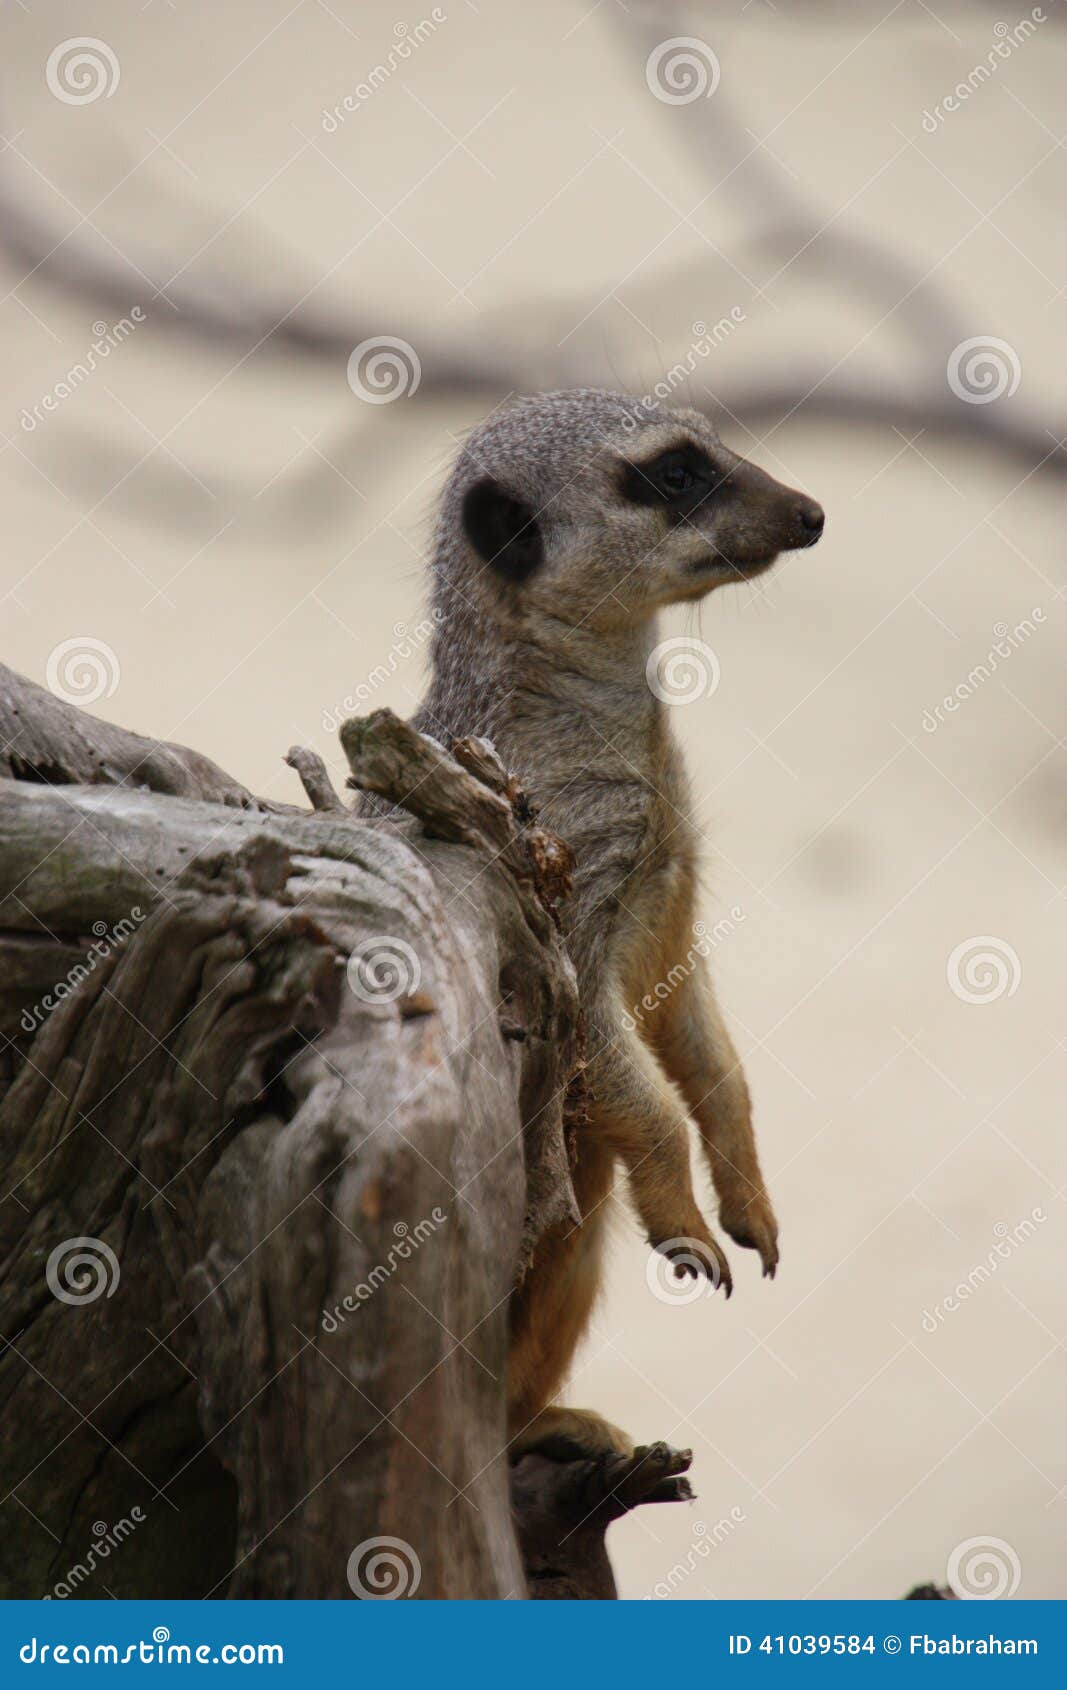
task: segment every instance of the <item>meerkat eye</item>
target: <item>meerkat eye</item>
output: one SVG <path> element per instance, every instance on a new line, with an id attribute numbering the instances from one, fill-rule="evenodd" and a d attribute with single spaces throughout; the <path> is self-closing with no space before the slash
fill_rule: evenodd
<path id="1" fill-rule="evenodd" d="M 671 492 L 684 492 L 693 486 L 696 478 L 688 467 L 681 463 L 669 463 L 664 468 L 660 476 L 661 484 Z"/>
<path id="2" fill-rule="evenodd" d="M 621 489 L 625 497 L 633 502 L 653 506 L 666 504 L 676 513 L 683 515 L 698 507 L 713 493 L 720 480 L 712 462 L 703 450 L 690 441 L 660 453 L 645 463 L 626 463 L 622 466 Z"/>

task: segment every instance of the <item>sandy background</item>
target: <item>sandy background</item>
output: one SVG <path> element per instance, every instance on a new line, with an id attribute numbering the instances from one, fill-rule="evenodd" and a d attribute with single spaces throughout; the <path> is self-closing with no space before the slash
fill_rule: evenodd
<path id="1" fill-rule="evenodd" d="M 693 1445 L 698 1504 L 645 1512 L 613 1534 L 625 1596 L 890 1596 L 933 1576 L 965 1539 L 991 1539 L 1020 1596 L 1061 1597 L 1067 1474 L 1063 1285 L 1065 1035 L 1062 968 L 1065 860 L 1062 480 L 931 431 L 858 430 L 795 416 L 780 426 L 723 429 L 731 444 L 825 503 L 828 531 L 818 550 L 664 628 L 702 637 L 722 668 L 715 695 L 676 709 L 713 861 L 706 918 L 743 910 L 714 963 L 757 1101 L 760 1143 L 783 1228 L 783 1265 L 773 1286 L 735 1249 L 736 1297 L 669 1308 L 649 1294 L 636 1227 L 620 1212 L 609 1287 L 570 1394 L 639 1434 Z M 82 0 L 7 11 L 3 172 L 57 231 L 151 274 L 349 313 L 364 333 L 533 349 L 533 381 L 554 382 L 560 356 L 581 348 L 606 378 L 643 392 L 693 341 L 692 323 L 742 309 L 745 321 L 697 369 L 692 397 L 809 361 L 879 383 L 943 382 L 949 343 L 932 359 L 898 310 L 807 254 L 787 268 L 757 247 L 761 201 L 680 135 L 677 110 L 654 98 L 616 5 L 445 3 L 446 19 L 334 134 L 321 120 L 430 8 L 278 1 L 133 5 Z M 167 305 L 138 283 L 148 320 L 34 430 L 20 420 L 85 352 L 100 313 L 6 269 L 1 308 L 4 659 L 39 680 L 62 640 L 103 640 L 115 655 L 114 690 L 92 708 L 136 729 L 197 745 L 261 792 L 297 799 L 282 753 L 298 737 L 337 763 L 325 719 L 419 618 L 426 519 L 455 435 L 487 405 L 415 396 L 372 407 L 352 395 L 344 370 L 197 349 L 156 332 Z M 1007 341 L 1022 378 L 1001 406 L 1064 411 L 1065 254 L 1063 116 L 1067 34 L 1054 18 L 930 135 L 921 117 L 990 51 L 999 13 L 985 6 L 728 4 L 690 10 L 686 32 L 714 44 L 728 97 L 781 184 L 799 186 L 834 228 L 876 235 L 944 286 L 968 334 Z M 70 106 L 49 93 L 43 67 L 56 42 L 84 34 L 106 40 L 122 68 L 113 97 Z M 1031 631 L 933 732 L 923 720 L 1023 618 Z M 968 1003 L 948 983 L 951 953 L 984 936 L 995 983 Z M 423 685 L 416 653 L 373 696 L 407 714 Z M 1000 1242 L 1003 1255 L 955 1311 L 940 1306 Z"/>

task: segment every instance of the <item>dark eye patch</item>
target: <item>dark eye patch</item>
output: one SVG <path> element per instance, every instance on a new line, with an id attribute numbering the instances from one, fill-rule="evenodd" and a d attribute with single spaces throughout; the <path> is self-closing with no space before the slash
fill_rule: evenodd
<path id="1" fill-rule="evenodd" d="M 624 463 L 621 470 L 620 488 L 624 497 L 637 504 L 665 507 L 680 517 L 688 516 L 713 494 L 723 479 L 706 453 L 694 444 L 688 442 L 662 452 L 643 463 Z"/>

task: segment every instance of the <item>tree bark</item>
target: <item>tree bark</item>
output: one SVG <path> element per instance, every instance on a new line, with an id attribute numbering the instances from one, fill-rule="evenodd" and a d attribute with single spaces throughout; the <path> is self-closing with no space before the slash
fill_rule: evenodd
<path id="1" fill-rule="evenodd" d="M 545 1226 L 575 1212 L 568 1157 L 567 1108 L 581 1106 L 577 987 L 555 915 L 572 863 L 566 846 L 537 827 L 529 804 L 486 741 L 459 742 L 451 754 L 382 710 L 341 730 L 355 785 L 379 795 L 380 817 L 356 817 L 334 793 L 320 759 L 296 747 L 288 755 L 314 808 L 266 806 L 204 757 L 102 724 L 7 671 L 0 677 L 0 1103 L 5 1202 L 0 1207 L 0 1397 L 4 1410 L 0 1595 L 521 1597 L 534 1594 L 614 1595 L 602 1541 L 608 1522 L 644 1496 L 630 1469 L 577 1473 L 530 1456 L 516 1469 L 513 1517 L 504 1425 L 509 1295 Z"/>

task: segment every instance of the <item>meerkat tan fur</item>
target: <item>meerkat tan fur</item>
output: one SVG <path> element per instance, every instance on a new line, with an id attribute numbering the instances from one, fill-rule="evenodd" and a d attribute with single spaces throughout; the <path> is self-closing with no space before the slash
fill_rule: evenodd
<path id="1" fill-rule="evenodd" d="M 574 1178 L 582 1225 L 561 1225 L 544 1238 L 513 1302 L 508 1415 L 512 1456 L 534 1446 L 558 1454 L 632 1448 L 628 1438 L 596 1414 L 554 1405 L 596 1297 L 608 1197 L 617 1160 L 627 1172 L 631 1197 L 651 1246 L 678 1260 L 678 1271 L 702 1271 L 730 1292 L 730 1266 L 693 1193 L 687 1115 L 696 1125 L 718 1199 L 718 1223 L 736 1243 L 756 1249 L 769 1276 L 777 1265 L 776 1223 L 756 1154 L 747 1085 L 701 958 L 695 971 L 676 966 L 692 953 L 700 839 L 689 817 L 688 782 L 666 709 L 645 678 L 660 609 L 766 570 L 780 552 L 814 544 L 824 525 L 821 507 L 728 450 L 702 414 L 585 389 L 509 402 L 469 435 L 443 496 L 432 568 L 434 606 L 441 619 L 433 643 L 431 685 L 416 723 L 438 739 L 485 734 L 524 783 L 546 826 L 562 835 L 577 855 L 575 891 L 565 918 L 587 1024 L 589 1119 L 578 1146 Z M 678 982 L 650 1017 L 634 1026 L 632 1007 L 667 977 Z"/>

